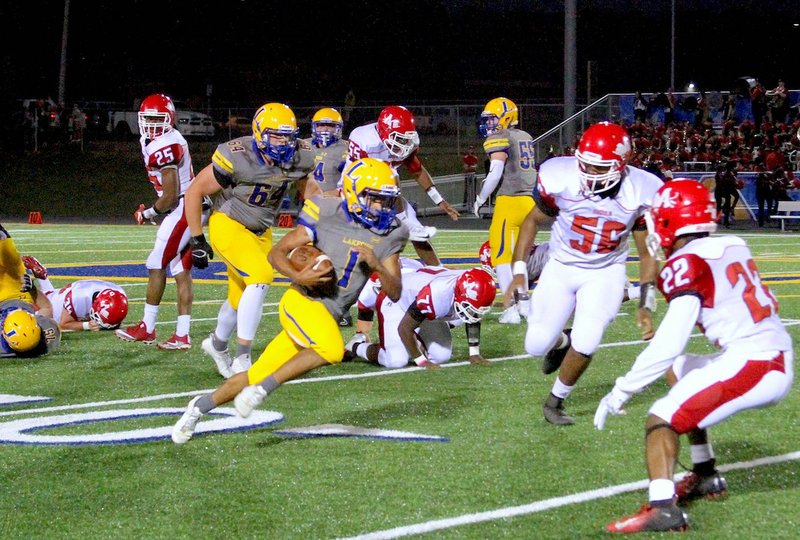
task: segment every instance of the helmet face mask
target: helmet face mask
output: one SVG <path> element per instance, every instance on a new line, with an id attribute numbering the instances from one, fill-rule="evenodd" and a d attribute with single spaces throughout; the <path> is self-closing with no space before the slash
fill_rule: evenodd
<path id="1" fill-rule="evenodd" d="M 316 112 L 312 118 L 311 126 L 312 134 L 312 143 L 318 147 L 323 148 L 327 147 L 337 142 L 342 137 L 343 121 L 341 115 L 336 109 L 330 108 L 325 108 Z"/>
<path id="2" fill-rule="evenodd" d="M 265 157 L 279 165 L 284 165 L 290 163 L 295 155 L 296 143 L 299 131 L 294 113 L 288 106 L 278 103 L 269 103 L 264 105 L 255 113 L 252 124 L 254 143 L 259 152 Z"/>
<path id="3" fill-rule="evenodd" d="M 716 203 L 708 189 L 698 182 L 690 179 L 676 179 L 661 187 L 653 200 L 653 206 L 645 216 L 648 228 L 647 247 L 652 256 L 659 258 L 659 247 L 668 258 L 674 250 L 674 244 L 681 236 L 691 234 L 711 233 L 717 230 Z"/>
<path id="4" fill-rule="evenodd" d="M 128 300 L 126 295 L 118 290 L 110 289 L 105 289 L 96 294 L 93 300 L 89 315 L 91 320 L 95 322 L 100 328 L 107 329 L 111 329 L 118 328 L 127 315 L 128 309 Z"/>
<path id="5" fill-rule="evenodd" d="M 41 338 L 41 329 L 36 320 L 34 314 L 23 309 L 15 309 L 8 313 L 3 323 L 2 336 L 11 349 L 19 353 L 23 353 L 29 351 L 38 345 Z"/>
<path id="6" fill-rule="evenodd" d="M 153 94 L 143 100 L 138 115 L 139 130 L 142 137 L 152 140 L 172 131 L 175 123 L 176 116 L 176 112 L 174 104 L 168 96 L 161 94 Z"/>
<path id="7" fill-rule="evenodd" d="M 487 103 L 480 117 L 479 132 L 483 138 L 484 137 L 504 129 L 517 126 L 519 121 L 519 115 L 518 108 L 514 102 L 507 98 L 500 97 L 493 99 Z"/>
<path id="8" fill-rule="evenodd" d="M 399 189 L 394 171 L 384 162 L 370 158 L 362 158 L 353 163 L 345 173 L 343 179 L 342 193 L 345 209 L 350 217 L 364 227 L 379 233 L 383 233 L 389 230 L 395 219 L 395 202 L 399 194 Z"/>
<path id="9" fill-rule="evenodd" d="M 589 127 L 581 138 L 578 148 L 575 153 L 578 165 L 578 174 L 581 184 L 581 192 L 588 197 L 607 193 L 618 185 L 622 180 L 632 149 L 630 139 L 625 129 L 618 125 L 606 122 L 602 122 Z"/>
<path id="10" fill-rule="evenodd" d="M 466 323 L 473 324 L 478 323 L 490 310 L 496 295 L 496 290 L 494 280 L 490 274 L 481 268 L 474 268 L 463 273 L 457 278 L 454 291 L 454 310 L 458 317 Z"/>
<path id="11" fill-rule="evenodd" d="M 395 159 L 402 160 L 408 158 L 415 149 L 419 147 L 420 142 L 416 127 L 415 119 L 412 113 L 404 107 L 398 106 L 391 106 L 383 109 L 379 115 L 377 123 L 377 130 L 380 138 L 386 148 Z"/>

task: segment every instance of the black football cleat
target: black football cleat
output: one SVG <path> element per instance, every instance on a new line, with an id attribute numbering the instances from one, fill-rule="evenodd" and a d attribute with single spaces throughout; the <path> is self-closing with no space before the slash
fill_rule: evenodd
<path id="1" fill-rule="evenodd" d="M 546 355 L 542 364 L 542 372 L 546 375 L 550 374 L 559 369 L 571 345 L 571 328 L 566 328 L 563 333 L 567 336 L 567 343 L 562 347 L 551 349 Z"/>
<path id="2" fill-rule="evenodd" d="M 611 523 L 606 526 L 606 531 L 612 533 L 620 533 L 625 534 L 652 531 L 685 531 L 688 527 L 687 515 L 674 504 L 654 506 L 648 504 L 641 507 L 636 514 L 624 517 Z"/>
<path id="3" fill-rule="evenodd" d="M 716 470 L 713 475 L 702 476 L 690 470 L 675 486 L 678 504 L 683 504 L 695 499 L 704 498 L 713 500 L 725 497 L 727 494 L 727 482 Z"/>
<path id="4" fill-rule="evenodd" d="M 557 397 L 551 393 L 548 397 L 543 407 L 543 414 L 545 419 L 550 423 L 556 425 L 574 425 L 574 419 L 565 412 L 563 408 L 563 399 Z"/>

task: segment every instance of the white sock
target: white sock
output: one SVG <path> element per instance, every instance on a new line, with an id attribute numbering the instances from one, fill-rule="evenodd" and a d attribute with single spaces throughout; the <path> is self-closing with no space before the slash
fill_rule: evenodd
<path id="1" fill-rule="evenodd" d="M 513 279 L 512 268 L 512 264 L 499 264 L 495 266 L 499 288 L 502 294 L 507 290 Z"/>
<path id="2" fill-rule="evenodd" d="M 355 354 L 360 358 L 367 359 L 367 352 L 368 348 L 370 345 L 370 343 L 361 343 L 355 347 Z"/>
<path id="3" fill-rule="evenodd" d="M 237 321 L 237 334 L 238 338 L 249 341 L 253 340 L 255 336 L 262 314 L 264 298 L 269 286 L 266 284 L 254 284 L 246 286 L 239 303 Z"/>
<path id="4" fill-rule="evenodd" d="M 144 307 L 144 311 L 143 320 L 147 332 L 153 332 L 157 318 L 159 309 L 159 305 L 153 305 L 146 303 Z"/>
<path id="5" fill-rule="evenodd" d="M 707 462 L 715 457 L 711 443 L 696 445 L 691 445 L 690 449 L 692 462 L 693 464 L 697 464 Z"/>
<path id="6" fill-rule="evenodd" d="M 237 322 L 237 311 L 233 309 L 229 302 L 226 300 L 222 305 L 218 313 L 217 324 L 214 332 L 218 340 L 226 342 L 230 339 Z"/>
<path id="7" fill-rule="evenodd" d="M 181 337 L 186 336 L 189 332 L 191 320 L 191 315 L 179 315 L 177 318 L 177 322 L 176 335 Z"/>
<path id="8" fill-rule="evenodd" d="M 574 388 L 574 386 L 569 386 L 565 384 L 557 377 L 552 388 L 551 393 L 557 397 L 563 399 L 567 398 L 570 395 Z"/>
<path id="9" fill-rule="evenodd" d="M 654 502 L 671 500 L 675 494 L 675 485 L 673 481 L 668 479 L 656 479 L 650 481 L 649 488 L 649 501 Z"/>

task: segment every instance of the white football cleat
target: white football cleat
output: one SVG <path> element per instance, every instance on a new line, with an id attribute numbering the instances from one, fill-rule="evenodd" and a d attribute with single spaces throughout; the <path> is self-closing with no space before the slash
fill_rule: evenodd
<path id="1" fill-rule="evenodd" d="M 520 314 L 516 306 L 512 306 L 504 310 L 504 312 L 500 315 L 499 320 L 499 324 L 520 324 L 521 320 Z"/>
<path id="2" fill-rule="evenodd" d="M 242 390 L 234 399 L 234 406 L 240 417 L 245 418 L 249 417 L 253 410 L 260 405 L 267 395 L 267 391 L 260 385 L 249 385 Z"/>
<path id="3" fill-rule="evenodd" d="M 245 353 L 233 359 L 231 366 L 231 370 L 232 374 L 236 374 L 248 371 L 252 365 L 251 357 L 249 353 Z"/>
<path id="4" fill-rule="evenodd" d="M 429 241 L 437 232 L 437 228 L 428 226 L 421 226 L 419 227 L 409 228 L 409 240 L 412 241 L 422 242 Z"/>
<path id="5" fill-rule="evenodd" d="M 197 423 L 203 414 L 196 406 L 196 402 L 203 396 L 197 396 L 189 402 L 186 410 L 178 421 L 174 426 L 172 431 L 171 438 L 175 444 L 183 444 L 189 441 L 192 437 Z"/>
<path id="6" fill-rule="evenodd" d="M 212 337 L 211 333 L 207 338 L 202 341 L 201 347 L 205 353 L 212 357 L 221 376 L 226 379 L 230 378 L 234 374 L 231 368 L 232 361 L 227 348 L 223 351 L 217 351 L 213 346 Z"/>

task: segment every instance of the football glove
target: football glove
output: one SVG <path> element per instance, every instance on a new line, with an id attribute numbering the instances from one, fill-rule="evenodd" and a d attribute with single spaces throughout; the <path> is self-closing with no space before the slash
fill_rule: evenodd
<path id="1" fill-rule="evenodd" d="M 476 217 L 481 218 L 479 210 L 485 204 L 486 200 L 482 198 L 480 194 L 478 194 L 474 203 L 473 208 L 473 213 Z"/>
<path id="2" fill-rule="evenodd" d="M 144 215 L 143 214 L 146 207 L 143 203 L 141 203 L 133 214 L 136 221 L 138 225 L 143 225 L 145 221 Z"/>
<path id="3" fill-rule="evenodd" d="M 213 260 L 214 256 L 213 249 L 207 241 L 203 233 L 201 235 L 190 237 L 190 245 L 192 249 L 192 256 L 193 266 L 199 269 L 207 268 L 209 263 L 209 259 Z"/>
<path id="4" fill-rule="evenodd" d="M 602 430 L 605 424 L 606 419 L 609 414 L 616 416 L 625 415 L 626 411 L 622 408 L 629 399 L 631 395 L 615 387 L 605 396 L 601 399 L 594 417 L 594 425 L 598 430 Z"/>
<path id="5" fill-rule="evenodd" d="M 20 292 L 27 293 L 31 292 L 35 289 L 35 285 L 33 279 L 30 274 L 25 273 L 21 279 L 21 283 Z"/>

